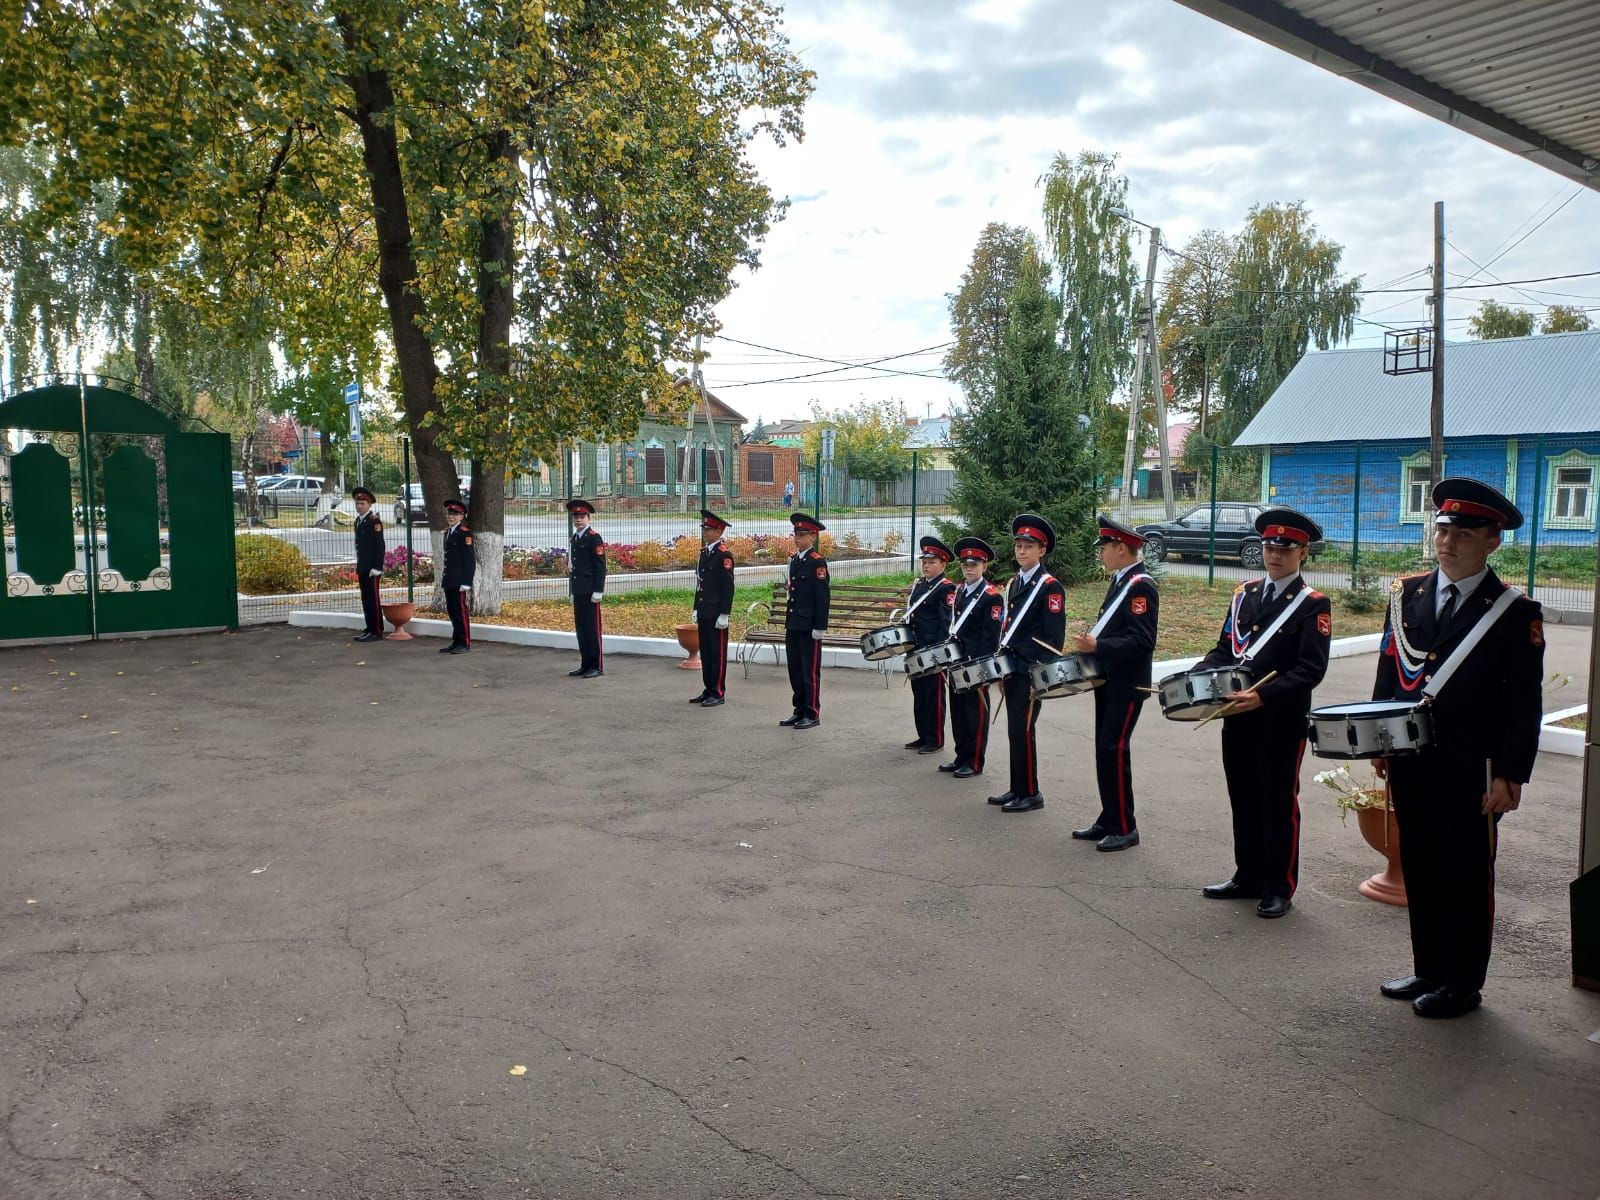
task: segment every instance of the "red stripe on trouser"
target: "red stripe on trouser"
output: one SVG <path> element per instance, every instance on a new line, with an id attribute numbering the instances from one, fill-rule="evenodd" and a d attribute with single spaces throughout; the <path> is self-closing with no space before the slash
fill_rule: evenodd
<path id="1" fill-rule="evenodd" d="M 815 719 L 820 717 L 820 639 L 813 638 L 813 661 L 810 698 L 812 706 L 812 715 Z"/>
<path id="2" fill-rule="evenodd" d="M 603 645 L 603 629 L 602 608 L 597 603 L 594 607 L 596 646 L 598 669 L 603 670 L 604 666 Z"/>
<path id="3" fill-rule="evenodd" d="M 1292 796 L 1291 819 L 1291 842 L 1285 882 L 1287 889 L 1286 896 L 1291 899 L 1297 887 L 1298 847 L 1300 832 L 1299 786 L 1300 774 L 1307 742 L 1303 737 L 1300 741 L 1296 760 Z"/>
<path id="4" fill-rule="evenodd" d="M 461 613 L 463 627 L 464 645 L 470 648 L 471 637 L 470 636 L 469 596 L 458 590 L 457 595 Z"/>
<path id="5" fill-rule="evenodd" d="M 1493 927 L 1495 914 L 1495 865 L 1497 857 L 1498 827 L 1494 814 L 1486 814 L 1488 841 L 1487 883 L 1488 893 L 1488 927 L 1486 933 L 1486 939 L 1492 948 Z"/>
<path id="6" fill-rule="evenodd" d="M 1128 757 L 1127 744 L 1128 732 L 1132 722 L 1136 706 L 1129 703 L 1124 725 L 1117 744 L 1118 786 L 1118 796 L 1120 831 L 1124 833 L 1128 833 L 1127 808 L 1126 798 L 1128 789 L 1125 765 Z"/>
<path id="7" fill-rule="evenodd" d="M 1034 734 L 1036 714 L 1036 701 L 1030 691 L 1025 719 L 1026 739 L 1026 758 L 1028 774 L 1028 795 L 1038 794 L 1036 749 L 1034 742 Z"/>
<path id="8" fill-rule="evenodd" d="M 720 665 L 717 684 L 717 695 L 722 698 L 725 694 L 725 684 L 727 660 L 727 646 L 728 632 L 725 628 L 719 631 L 720 647 Z"/>
<path id="9" fill-rule="evenodd" d="M 976 739 L 974 745 L 973 760 L 971 764 L 974 771 L 981 771 L 983 767 L 987 733 L 988 714 L 989 710 L 988 691 L 986 686 L 978 689 L 978 718 Z"/>
<path id="10" fill-rule="evenodd" d="M 944 744 L 945 712 L 945 691 L 942 679 L 936 675 L 935 680 L 935 734 L 936 738 L 935 745 L 942 748 Z"/>

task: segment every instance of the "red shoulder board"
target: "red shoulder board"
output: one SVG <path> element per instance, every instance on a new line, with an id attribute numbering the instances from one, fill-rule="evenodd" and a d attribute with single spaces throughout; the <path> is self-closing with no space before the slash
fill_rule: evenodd
<path id="1" fill-rule="evenodd" d="M 1130 610 L 1135 615 L 1144 615 L 1148 610 L 1148 601 L 1146 597 L 1142 596 L 1134 596 L 1130 602 Z"/>
<path id="2" fill-rule="evenodd" d="M 1317 626 L 1319 633 L 1325 636 L 1331 636 L 1332 624 L 1331 613 L 1320 613 L 1317 617 Z"/>
<path id="3" fill-rule="evenodd" d="M 1062 613 L 1064 610 L 1064 596 L 1059 593 L 1053 593 L 1048 598 L 1048 607 L 1050 612 L 1055 613 Z"/>

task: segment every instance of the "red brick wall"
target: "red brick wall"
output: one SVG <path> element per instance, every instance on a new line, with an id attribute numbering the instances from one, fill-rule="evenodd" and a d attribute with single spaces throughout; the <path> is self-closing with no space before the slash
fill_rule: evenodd
<path id="1" fill-rule="evenodd" d="M 781 504 L 786 481 L 794 481 L 797 499 L 802 485 L 800 474 L 800 448 L 748 444 L 740 446 L 739 477 L 739 494 L 741 499 L 771 499 Z M 772 483 L 757 483 L 750 480 L 749 457 L 752 452 L 771 454 L 773 458 Z"/>

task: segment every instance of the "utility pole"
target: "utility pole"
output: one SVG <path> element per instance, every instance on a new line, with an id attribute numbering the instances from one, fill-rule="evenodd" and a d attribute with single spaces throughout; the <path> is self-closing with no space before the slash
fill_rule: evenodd
<path id="1" fill-rule="evenodd" d="M 1431 302 L 1433 333 L 1430 420 L 1430 497 L 1426 505 L 1431 512 L 1431 490 L 1442 479 L 1444 452 L 1444 309 L 1445 253 L 1444 203 L 1440 201 L 1434 205 L 1434 247 Z M 1424 560 L 1431 560 L 1433 556 L 1432 521 L 1424 521 Z"/>
<path id="2" fill-rule="evenodd" d="M 1139 316 L 1135 374 L 1129 401 L 1128 424 L 1125 443 L 1119 506 L 1119 517 L 1125 525 L 1131 520 L 1131 497 L 1138 424 L 1147 350 L 1147 337 L 1153 326 L 1153 318 L 1148 317 L 1153 304 L 1153 289 L 1160 235 L 1159 227 L 1151 227 L 1151 233 L 1143 298 L 1144 312 Z"/>
<path id="3" fill-rule="evenodd" d="M 719 478 L 723 477 L 722 462 L 701 369 L 701 335 L 697 333 L 694 348 L 694 361 L 691 378 L 697 394 L 689 409 L 683 457 L 684 469 L 680 474 L 685 474 L 698 469 L 698 460 L 694 453 L 693 439 L 697 412 L 704 406 L 705 420 L 709 436 L 709 454 L 716 457 L 719 469 Z M 680 509 L 687 513 L 689 506 L 689 490 L 685 479 L 680 478 Z"/>
<path id="4" fill-rule="evenodd" d="M 1176 521 L 1170 459 L 1170 444 L 1165 396 L 1165 382 L 1162 371 L 1156 313 L 1153 304 L 1153 279 L 1147 281 L 1146 299 L 1148 322 L 1148 333 L 1157 418 L 1166 521 Z M 1152 243 L 1159 250 L 1159 228 L 1152 228 Z"/>

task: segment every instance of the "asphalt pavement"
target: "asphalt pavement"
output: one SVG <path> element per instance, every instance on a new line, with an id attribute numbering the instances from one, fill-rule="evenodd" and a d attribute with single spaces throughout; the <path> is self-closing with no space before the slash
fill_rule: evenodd
<path id="1" fill-rule="evenodd" d="M 1111 856 L 1067 836 L 1093 813 L 1090 700 L 1050 701 L 1040 726 L 1043 811 L 1003 817 L 983 796 L 1004 789 L 1003 740 L 984 778 L 958 783 L 910 751 L 910 691 L 865 672 L 827 671 L 820 728 L 799 734 L 775 725 L 789 708 L 785 673 L 766 665 L 730 679 L 728 705 L 709 711 L 683 703 L 700 681 L 668 660 L 608 656 L 604 678 L 569 680 L 572 654 L 481 643 L 471 656 L 442 658 L 428 640 L 359 646 L 334 633 L 263 626 L 241 633 L 0 650 L 0 708 L 7 736 L 0 804 L 0 1040 L 0 1195 L 9 1200 L 600 1197 L 862 1197 L 1193 1200 L 1228 1197 L 1592 1200 L 1600 1174 L 1600 997 L 1569 988 L 1567 894 L 1578 838 L 1579 760 L 1542 756 L 1521 809 L 1502 826 L 1497 945 L 1482 1009 L 1456 1022 L 1425 1022 L 1376 988 L 1410 966 L 1405 911 L 1364 900 L 1355 886 L 1381 863 L 1303 768 L 1302 888 L 1282 921 L 1198 893 L 1233 865 L 1216 730 L 1169 723 L 1147 708 L 1132 742 L 1142 846 Z M 1374 668 L 1372 656 L 1335 662 L 1319 702 L 1364 697 Z M 1552 669 L 1587 654 L 1587 630 L 1552 629 Z"/>

